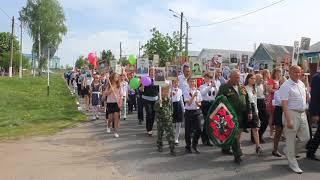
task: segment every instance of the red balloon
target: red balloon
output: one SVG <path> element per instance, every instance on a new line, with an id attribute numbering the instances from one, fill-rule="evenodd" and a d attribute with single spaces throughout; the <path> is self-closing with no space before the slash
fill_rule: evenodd
<path id="1" fill-rule="evenodd" d="M 97 58 L 95 54 L 93 53 L 89 53 L 88 58 L 90 64 L 94 65 Z"/>

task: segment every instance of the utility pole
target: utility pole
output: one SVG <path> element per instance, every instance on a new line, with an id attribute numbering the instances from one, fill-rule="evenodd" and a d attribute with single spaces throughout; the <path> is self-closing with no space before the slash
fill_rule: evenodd
<path id="1" fill-rule="evenodd" d="M 49 92 L 50 82 L 49 76 L 50 78 L 50 71 L 49 73 L 50 67 L 50 47 L 48 47 L 48 55 L 47 70 L 47 77 L 48 75 L 47 79 L 48 77 L 47 82 L 47 96 L 49 96 Z"/>
<path id="2" fill-rule="evenodd" d="M 180 54 L 181 52 L 180 56 L 182 56 L 182 35 L 183 31 L 182 33 L 183 23 L 183 12 L 181 12 L 181 14 L 180 21 L 181 19 L 180 24 Z"/>
<path id="3" fill-rule="evenodd" d="M 189 40 L 188 42 L 189 36 L 188 38 L 189 30 L 190 27 L 188 22 L 186 22 L 186 32 L 185 45 L 186 55 L 188 58 L 188 48 Z"/>
<path id="4" fill-rule="evenodd" d="M 20 25 L 20 56 L 19 71 L 19 78 L 22 78 L 22 22 L 20 19 L 21 24 Z"/>
<path id="5" fill-rule="evenodd" d="M 9 73 L 9 77 L 12 77 L 12 70 L 13 56 L 13 48 L 14 34 L 14 15 L 12 18 L 12 27 L 11 42 L 11 49 L 10 60 Z"/>
<path id="6" fill-rule="evenodd" d="M 120 61 L 122 57 L 122 42 L 120 42 Z"/>
<path id="7" fill-rule="evenodd" d="M 139 40 L 139 49 L 138 53 L 139 52 L 138 56 L 140 59 L 141 56 L 140 51 L 141 53 L 141 42 Z"/>
<path id="8" fill-rule="evenodd" d="M 40 64 L 41 54 L 41 35 L 40 31 L 41 29 L 39 25 L 38 39 L 38 66 Z M 35 77 L 35 73 L 34 71 L 34 75 Z"/>

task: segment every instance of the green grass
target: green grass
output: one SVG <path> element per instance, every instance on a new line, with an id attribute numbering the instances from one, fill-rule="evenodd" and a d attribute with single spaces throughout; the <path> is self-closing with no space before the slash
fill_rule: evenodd
<path id="1" fill-rule="evenodd" d="M 41 77 L 24 77 L 20 79 L 17 77 L 10 78 L 6 77 L 0 77 L 0 140 L 13 139 L 29 136 L 51 134 L 57 132 L 78 122 L 86 119 L 85 115 L 77 110 L 76 99 L 72 96 L 63 79 L 61 74 L 55 74 L 51 76 L 50 83 L 50 96 L 47 96 L 47 79 L 45 76 Z"/>

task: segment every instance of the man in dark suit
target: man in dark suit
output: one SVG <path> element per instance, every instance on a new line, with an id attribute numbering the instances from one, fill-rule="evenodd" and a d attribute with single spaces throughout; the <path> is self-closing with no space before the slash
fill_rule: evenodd
<path id="1" fill-rule="evenodd" d="M 320 115 L 320 72 L 317 72 L 313 77 L 311 83 L 311 101 L 309 107 L 311 117 L 313 122 L 317 122 L 318 123 L 318 127 L 316 132 L 312 139 L 309 142 L 307 146 L 308 151 L 307 152 L 307 157 L 308 159 L 320 161 L 320 159 L 315 156 L 315 153 L 318 148 L 320 144 L 320 123 L 319 119 Z"/>

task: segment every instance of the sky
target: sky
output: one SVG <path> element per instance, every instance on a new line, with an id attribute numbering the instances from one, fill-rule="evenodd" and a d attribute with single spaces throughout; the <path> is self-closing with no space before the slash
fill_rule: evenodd
<path id="1" fill-rule="evenodd" d="M 57 54 L 62 60 L 62 64 L 72 64 L 81 55 L 87 56 L 89 52 L 100 52 L 104 49 L 110 49 L 119 58 L 119 45 L 121 40 L 124 55 L 134 54 L 138 54 L 139 40 L 143 45 L 151 36 L 150 29 L 155 27 L 163 33 L 171 33 L 179 30 L 180 24 L 180 20 L 172 15 L 174 14 L 168 10 L 171 9 L 179 13 L 183 12 L 191 27 L 189 33 L 190 40 L 189 50 L 195 50 L 199 51 L 204 48 L 227 49 L 253 51 L 255 42 L 257 46 L 261 43 L 270 43 L 282 45 L 293 45 L 294 40 L 300 40 L 301 37 L 311 37 L 311 44 L 320 41 L 320 23 L 318 22 L 320 2 L 319 0 L 286 0 L 276 5 L 253 14 L 231 21 L 213 26 L 193 27 L 194 26 L 206 24 L 222 20 L 249 12 L 271 4 L 279 0 L 58 0 L 61 4 L 65 12 L 66 22 L 68 28 L 68 32 L 58 49 Z M 18 17 L 18 13 L 21 8 L 26 5 L 26 0 L 0 0 L 1 8 L 10 16 Z M 11 20 L 0 10 L 0 32 L 6 31 L 10 31 L 11 25 Z M 33 43 L 28 34 L 28 30 L 24 30 L 23 47 L 23 53 L 30 53 Z M 17 35 L 20 29 L 15 29 Z"/>

